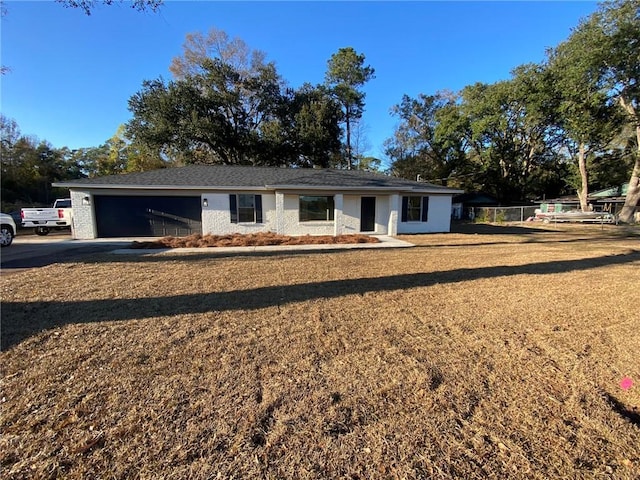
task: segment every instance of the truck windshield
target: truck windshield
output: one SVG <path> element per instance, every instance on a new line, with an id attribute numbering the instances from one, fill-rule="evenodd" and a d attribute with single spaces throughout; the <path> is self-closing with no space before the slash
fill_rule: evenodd
<path id="1" fill-rule="evenodd" d="M 67 200 L 60 200 L 56 201 L 54 207 L 57 208 L 71 208 L 71 200 L 69 199 Z"/>

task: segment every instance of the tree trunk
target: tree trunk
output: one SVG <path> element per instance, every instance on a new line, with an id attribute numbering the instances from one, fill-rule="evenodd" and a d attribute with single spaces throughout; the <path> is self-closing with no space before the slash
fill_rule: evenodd
<path id="1" fill-rule="evenodd" d="M 350 121 L 349 108 L 350 107 L 346 106 L 346 114 L 345 118 L 346 128 L 346 147 L 347 162 L 347 167 L 350 171 L 352 169 L 351 146 L 351 140 Z"/>
<path id="2" fill-rule="evenodd" d="M 636 116 L 635 110 L 631 102 L 627 102 L 623 96 L 620 97 L 620 102 L 622 106 L 632 117 L 636 119 L 636 134 L 638 145 L 638 150 L 636 153 L 636 157 L 633 170 L 631 176 L 627 193 L 624 205 L 618 217 L 619 221 L 623 223 L 631 223 L 634 219 L 634 212 L 640 201 L 640 125 Z"/>
<path id="3" fill-rule="evenodd" d="M 638 142 L 638 152 L 636 152 L 636 157 L 634 166 L 630 180 L 628 189 L 624 205 L 619 215 L 619 221 L 625 223 L 631 223 L 634 219 L 634 212 L 640 201 L 640 124 L 636 128 L 636 133 Z"/>
<path id="4" fill-rule="evenodd" d="M 588 211 L 588 177 L 586 165 L 585 150 L 585 144 L 581 142 L 579 146 L 578 159 L 578 163 L 580 175 L 581 183 L 581 188 L 577 192 L 578 197 L 580 202 L 581 211 L 584 212 Z"/>

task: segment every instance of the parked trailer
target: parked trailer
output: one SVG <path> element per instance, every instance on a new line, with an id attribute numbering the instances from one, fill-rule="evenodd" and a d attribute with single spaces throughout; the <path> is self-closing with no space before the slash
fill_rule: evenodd
<path id="1" fill-rule="evenodd" d="M 616 222 L 615 216 L 613 214 L 606 212 L 584 212 L 576 210 L 577 211 L 559 212 L 547 212 L 549 213 L 536 212 L 535 219 L 547 223 L 571 222 L 582 223 L 602 223 L 612 224 Z"/>

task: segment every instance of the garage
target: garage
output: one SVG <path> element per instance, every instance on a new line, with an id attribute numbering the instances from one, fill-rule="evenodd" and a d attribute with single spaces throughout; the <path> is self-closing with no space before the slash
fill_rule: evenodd
<path id="1" fill-rule="evenodd" d="M 116 196 L 96 195 L 94 198 L 95 214 L 98 237 L 144 237 L 185 236 L 196 233 L 202 233 L 200 197 L 174 196 Z"/>

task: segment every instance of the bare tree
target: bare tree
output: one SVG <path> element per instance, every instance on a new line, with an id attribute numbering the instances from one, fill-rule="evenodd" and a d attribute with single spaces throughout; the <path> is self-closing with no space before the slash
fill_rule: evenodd
<path id="1" fill-rule="evenodd" d="M 176 78 L 182 78 L 202 72 L 203 62 L 207 59 L 217 59 L 230 66 L 236 71 L 244 75 L 257 70 L 265 65 L 266 54 L 258 50 L 251 50 L 243 40 L 237 37 L 231 38 L 225 31 L 212 27 L 206 35 L 200 32 L 188 33 L 183 46 L 183 52 L 181 56 L 174 57 L 169 69 Z"/>

